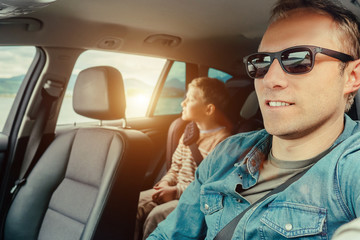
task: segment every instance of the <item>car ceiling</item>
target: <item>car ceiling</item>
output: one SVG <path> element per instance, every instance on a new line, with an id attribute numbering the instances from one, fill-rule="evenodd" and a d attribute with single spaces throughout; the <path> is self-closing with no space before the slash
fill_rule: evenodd
<path id="1" fill-rule="evenodd" d="M 30 14 L 20 16 L 16 18 L 32 18 L 32 21 L 41 21 L 39 29 L 28 30 L 18 21 L 14 22 L 10 19 L 0 19 L 0 44 L 7 44 L 34 45 L 48 47 L 92 49 L 100 49 L 155 56 L 196 63 L 219 68 L 237 75 L 241 75 L 245 72 L 242 67 L 242 58 L 249 53 L 256 50 L 262 35 L 266 28 L 270 10 L 276 0 L 156 0 L 59 0 Z M 351 2 L 358 3 L 353 0 L 343 0 L 345 5 L 359 11 Z M 30 20 L 24 20 L 26 24 Z"/>

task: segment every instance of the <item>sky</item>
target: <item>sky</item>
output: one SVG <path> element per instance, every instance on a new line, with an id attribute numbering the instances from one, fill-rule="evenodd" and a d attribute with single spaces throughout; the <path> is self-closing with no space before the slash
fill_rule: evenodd
<path id="1" fill-rule="evenodd" d="M 112 66 L 118 69 L 122 74 L 124 79 L 128 79 L 135 78 L 139 80 L 145 81 L 150 85 L 155 85 L 161 71 L 166 61 L 165 59 L 118 53 L 96 51 L 87 51 L 81 54 L 74 68 L 73 74 L 77 74 L 82 70 L 88 67 L 106 65 Z M 0 47 L 0 78 L 8 78 L 25 74 L 30 65 L 36 52 L 35 47 L 12 47 Z"/>
<path id="2" fill-rule="evenodd" d="M 36 51 L 34 47 L 0 47 L 0 78 L 10 78 L 15 76 L 24 75 L 27 71 L 33 60 Z"/>
<path id="3" fill-rule="evenodd" d="M 74 68 L 73 74 L 78 74 L 82 70 L 89 67 L 105 65 L 112 66 L 118 69 L 121 73 L 124 79 L 130 79 L 134 78 L 143 81 L 145 81 L 148 85 L 155 86 L 159 76 L 166 61 L 166 59 L 157 58 L 134 55 L 119 53 L 106 52 L 96 51 L 91 50 L 83 53 L 79 58 Z"/>

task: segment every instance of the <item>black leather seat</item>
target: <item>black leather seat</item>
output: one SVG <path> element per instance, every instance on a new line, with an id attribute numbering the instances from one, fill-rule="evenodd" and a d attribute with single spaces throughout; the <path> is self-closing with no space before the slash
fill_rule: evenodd
<path id="1" fill-rule="evenodd" d="M 146 135 L 139 131 L 127 129 L 117 129 L 98 126 L 96 127 L 78 128 L 57 136 L 41 157 L 29 176 L 26 183 L 20 190 L 11 204 L 6 220 L 5 226 L 4 239 L 8 240 L 57 239 L 127 239 L 133 239 L 134 226 L 139 194 L 147 164 L 151 160 L 152 152 L 152 142 Z M 122 77 L 118 70 L 111 67 L 102 66 L 86 69 L 79 74 L 74 91 L 73 105 L 76 112 L 84 116 L 101 120 L 113 120 L 125 117 L 125 96 Z"/>

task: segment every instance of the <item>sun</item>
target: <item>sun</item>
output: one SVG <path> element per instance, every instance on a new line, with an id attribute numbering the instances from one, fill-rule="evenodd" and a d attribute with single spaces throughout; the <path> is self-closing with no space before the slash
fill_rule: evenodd
<path id="1" fill-rule="evenodd" d="M 143 94 L 139 94 L 135 96 L 134 95 L 134 100 L 137 104 L 144 105 L 148 106 L 150 100 L 151 99 Z"/>
<path id="2" fill-rule="evenodd" d="M 131 109 L 131 112 L 130 117 L 136 117 L 145 116 L 150 100 L 150 96 L 148 96 L 144 94 L 135 94 L 137 95 L 129 96 L 127 99 L 127 109 Z M 129 113 L 127 113 L 128 118 L 129 117 Z"/>

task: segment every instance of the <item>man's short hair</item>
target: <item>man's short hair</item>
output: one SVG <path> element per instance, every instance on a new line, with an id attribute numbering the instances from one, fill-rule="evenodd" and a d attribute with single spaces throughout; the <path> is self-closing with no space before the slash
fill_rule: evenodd
<path id="1" fill-rule="evenodd" d="M 270 19 L 270 24 L 280 19 L 286 18 L 291 10 L 302 8 L 306 8 L 315 12 L 319 14 L 323 14 L 332 17 L 334 21 L 338 27 L 338 39 L 342 46 L 340 50 L 350 55 L 355 59 L 359 59 L 360 53 L 360 36 L 359 23 L 356 16 L 350 11 L 339 5 L 333 1 L 327 0 L 279 0 L 273 9 L 271 18 Z M 349 94 L 345 109 L 346 113 L 350 108 L 353 102 L 356 92 L 354 92 Z M 346 69 L 347 63 L 340 63 L 341 74 L 343 74 L 345 67 Z"/>
<path id="2" fill-rule="evenodd" d="M 215 78 L 205 77 L 200 77 L 192 80 L 192 81 L 189 85 L 189 87 L 194 87 L 198 88 L 203 92 L 203 96 L 202 96 L 206 104 L 214 104 L 217 110 L 219 110 L 223 113 L 225 113 L 229 104 L 230 100 L 230 97 L 224 82 L 221 81 Z"/>

